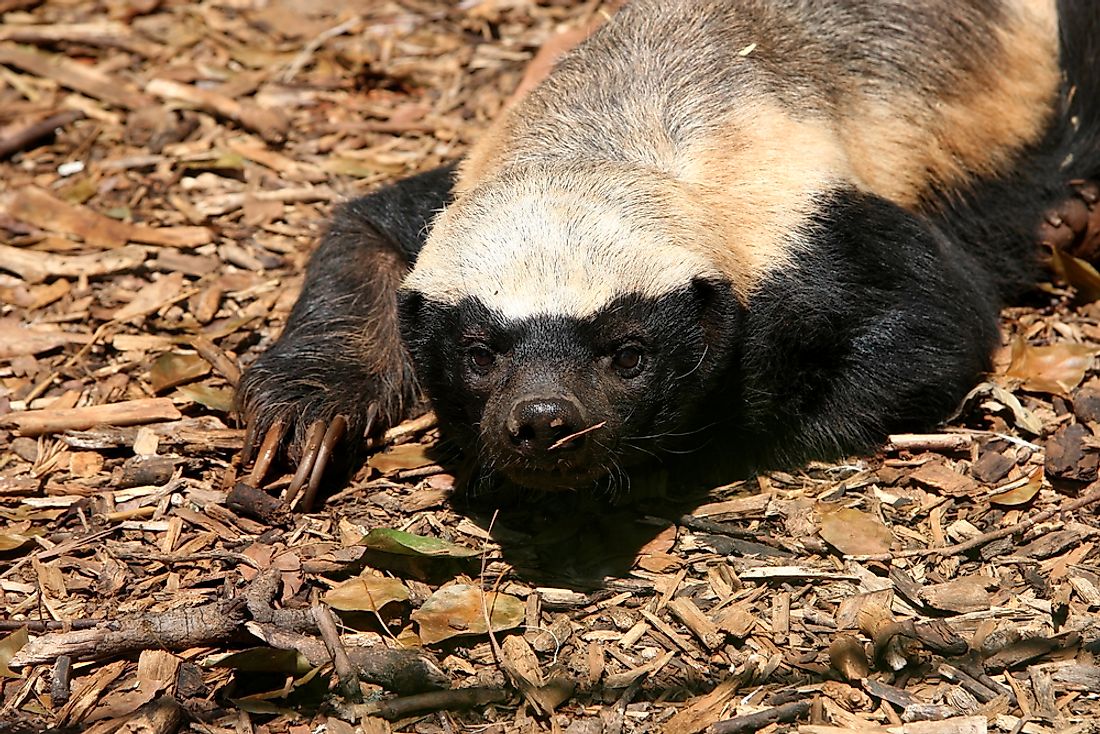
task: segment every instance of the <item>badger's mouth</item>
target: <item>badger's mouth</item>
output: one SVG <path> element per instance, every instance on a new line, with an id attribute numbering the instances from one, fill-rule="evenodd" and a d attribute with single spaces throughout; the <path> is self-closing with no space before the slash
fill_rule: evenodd
<path id="1" fill-rule="evenodd" d="M 550 492 L 577 491 L 591 487 L 609 474 L 607 467 L 591 464 L 589 465 L 558 465 L 542 468 L 513 465 L 499 468 L 499 473 L 512 483 L 532 489 Z"/>

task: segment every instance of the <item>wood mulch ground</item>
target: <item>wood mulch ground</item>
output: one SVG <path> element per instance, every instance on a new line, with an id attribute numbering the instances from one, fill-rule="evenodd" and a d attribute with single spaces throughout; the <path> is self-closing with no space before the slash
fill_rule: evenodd
<path id="1" fill-rule="evenodd" d="M 454 480 L 427 458 L 431 421 L 408 423 L 389 435 L 391 445 L 313 515 L 287 514 L 238 484 L 241 433 L 229 411 L 238 370 L 272 342 L 294 300 L 305 261 L 334 202 L 461 155 L 511 94 L 535 53 L 556 33 L 597 16 L 599 5 L 527 0 L 313 0 L 0 0 L 0 717 L 0 732 L 71 731 L 108 732 L 701 732 L 779 731 L 1031 734 L 1100 731 L 1100 483 L 1100 380 L 1094 358 L 1100 346 L 1100 288 L 1049 286 L 1006 314 L 998 369 L 939 435 L 901 437 L 878 455 L 691 492 L 666 476 L 651 493 L 614 506 L 597 498 L 551 497 L 499 509 L 451 497 Z"/>

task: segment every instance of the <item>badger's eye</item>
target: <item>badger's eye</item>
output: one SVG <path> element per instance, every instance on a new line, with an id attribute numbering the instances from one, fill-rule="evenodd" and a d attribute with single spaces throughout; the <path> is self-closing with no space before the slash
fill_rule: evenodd
<path id="1" fill-rule="evenodd" d="M 489 369 L 494 364 L 496 357 L 495 353 L 487 347 L 483 345 L 474 345 L 469 348 L 467 353 L 470 364 L 477 369 L 483 371 Z"/>
<path id="2" fill-rule="evenodd" d="M 634 377 L 640 373 L 643 365 L 643 360 L 644 354 L 642 348 L 635 344 L 629 344 L 621 347 L 615 352 L 612 358 L 612 365 L 623 377 Z"/>

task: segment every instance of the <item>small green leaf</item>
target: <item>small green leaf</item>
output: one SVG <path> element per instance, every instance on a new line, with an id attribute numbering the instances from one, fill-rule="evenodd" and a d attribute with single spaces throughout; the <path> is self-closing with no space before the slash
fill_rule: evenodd
<path id="1" fill-rule="evenodd" d="M 443 540 L 413 534 L 389 528 L 375 528 L 360 540 L 359 545 L 378 551 L 400 555 L 427 557 L 467 558 L 479 555 L 480 551 Z"/>

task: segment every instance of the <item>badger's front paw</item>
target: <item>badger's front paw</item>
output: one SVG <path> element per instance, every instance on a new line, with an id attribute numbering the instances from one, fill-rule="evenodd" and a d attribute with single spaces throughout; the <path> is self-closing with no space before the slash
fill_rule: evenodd
<path id="1" fill-rule="evenodd" d="M 299 339 L 278 343 L 259 358 L 243 375 L 236 394 L 238 410 L 247 427 L 242 456 L 245 467 L 254 460 L 247 482 L 258 487 L 274 464 L 283 459 L 296 470 L 283 498 L 288 507 L 312 508 L 324 472 L 332 466 L 348 470 L 362 453 L 367 437 L 376 437 L 401 419 L 405 410 L 416 402 L 402 364 L 387 375 L 375 374 L 362 360 L 350 359 L 332 344 L 311 344 Z"/>
<path id="2" fill-rule="evenodd" d="M 1040 243 L 1092 263 L 1100 263 L 1100 181 L 1072 181 L 1067 197 L 1048 211 L 1039 227 Z"/>

